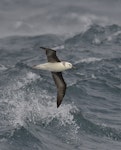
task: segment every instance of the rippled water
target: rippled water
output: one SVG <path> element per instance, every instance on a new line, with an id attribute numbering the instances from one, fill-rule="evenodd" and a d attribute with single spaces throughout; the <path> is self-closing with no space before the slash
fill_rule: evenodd
<path id="1" fill-rule="evenodd" d="M 89 150 L 93 149 L 100 150 L 120 150 L 121 146 L 121 51 L 120 46 L 121 40 L 121 33 L 120 35 L 121 28 L 115 25 L 103 27 L 95 25 L 83 33 L 79 34 L 71 38 L 64 40 L 60 37 L 56 35 L 49 35 L 30 37 L 11 37 L 0 39 L 0 150 L 65 150 Z M 62 73 L 67 84 L 67 92 L 59 109 L 56 108 L 56 88 L 52 79 L 50 72 L 34 70 L 30 67 L 36 64 L 46 62 L 45 52 L 39 49 L 40 45 L 57 49 L 57 54 L 61 60 L 67 60 L 71 62 L 76 66 L 77 70 L 69 70 Z"/>

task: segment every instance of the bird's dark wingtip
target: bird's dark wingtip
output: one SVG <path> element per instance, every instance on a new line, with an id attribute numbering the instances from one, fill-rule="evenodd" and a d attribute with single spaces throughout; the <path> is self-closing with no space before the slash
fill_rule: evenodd
<path id="1" fill-rule="evenodd" d="M 57 104 L 57 108 L 59 108 L 60 104 Z"/>
<path id="2" fill-rule="evenodd" d="M 57 101 L 57 107 L 58 109 L 61 104 L 61 102 Z"/>

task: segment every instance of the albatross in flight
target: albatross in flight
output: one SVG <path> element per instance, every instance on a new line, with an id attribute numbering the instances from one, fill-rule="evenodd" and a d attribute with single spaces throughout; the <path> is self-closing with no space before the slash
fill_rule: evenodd
<path id="1" fill-rule="evenodd" d="M 60 61 L 58 57 L 56 55 L 56 51 L 52 49 L 43 47 L 39 47 L 45 50 L 46 52 L 46 54 L 48 62 L 46 63 L 37 65 L 32 68 L 37 69 L 39 69 L 51 71 L 53 79 L 54 79 L 55 84 L 57 88 L 57 108 L 59 107 L 62 101 L 64 96 L 65 96 L 66 88 L 66 84 L 64 80 L 61 72 L 65 70 L 73 68 L 73 65 L 71 63 L 63 61 Z"/>

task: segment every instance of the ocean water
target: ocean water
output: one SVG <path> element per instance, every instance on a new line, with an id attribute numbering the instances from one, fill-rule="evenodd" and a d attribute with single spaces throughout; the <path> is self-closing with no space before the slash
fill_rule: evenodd
<path id="1" fill-rule="evenodd" d="M 121 27 L 117 25 L 104 26 L 104 27 L 97 25 L 93 25 L 84 32 L 71 37 L 65 38 L 63 36 L 46 34 L 48 35 L 34 36 L 33 37 L 27 36 L 23 37 L 19 36 L 15 36 L 3 38 L 0 39 L 0 150 L 121 150 Z M 43 50 L 38 48 L 41 46 L 56 48 L 58 57 L 62 60 L 67 60 L 75 65 L 76 69 L 63 72 L 64 78 L 67 84 L 67 91 L 61 106 L 57 110 L 56 105 L 56 88 L 52 79 L 50 72 L 39 70 L 33 70 L 32 66 L 37 64 L 46 62 L 46 56 Z"/>

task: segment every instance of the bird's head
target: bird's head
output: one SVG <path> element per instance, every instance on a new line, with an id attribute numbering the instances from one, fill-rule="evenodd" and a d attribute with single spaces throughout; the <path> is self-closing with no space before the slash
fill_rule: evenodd
<path id="1" fill-rule="evenodd" d="M 73 66 L 71 63 L 67 62 L 65 64 L 66 68 L 71 69 Z"/>
<path id="2" fill-rule="evenodd" d="M 67 62 L 62 62 L 62 64 L 66 67 L 64 68 L 69 69 L 73 68 L 73 65 L 71 63 Z"/>

